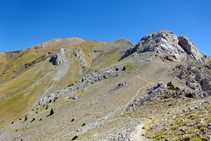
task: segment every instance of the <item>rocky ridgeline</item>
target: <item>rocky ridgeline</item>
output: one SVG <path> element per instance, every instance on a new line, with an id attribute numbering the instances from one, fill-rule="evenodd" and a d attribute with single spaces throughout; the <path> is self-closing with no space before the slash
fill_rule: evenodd
<path id="1" fill-rule="evenodd" d="M 155 33 L 152 33 L 145 36 L 141 39 L 139 43 L 127 50 L 125 54 L 120 60 L 125 58 L 130 55 L 135 53 L 138 54 L 144 53 L 147 52 L 153 52 L 157 55 L 161 56 L 165 56 L 167 55 L 172 57 L 177 60 L 180 59 L 187 58 L 191 58 L 192 61 L 207 62 L 211 61 L 210 60 L 208 57 L 199 52 L 194 43 L 184 36 L 177 37 L 173 32 L 166 30 L 162 30 Z"/>
<path id="2" fill-rule="evenodd" d="M 88 85 L 93 84 L 96 82 L 106 79 L 119 76 L 122 72 L 126 70 L 126 67 L 122 66 L 115 66 L 109 69 L 103 70 L 99 70 L 95 72 L 89 73 L 91 74 L 86 74 L 81 80 L 71 85 L 67 88 L 60 90 L 57 91 L 57 94 L 53 93 L 51 94 L 47 97 L 40 99 L 40 100 L 33 110 L 34 111 L 36 111 L 42 108 L 46 105 L 47 105 L 52 102 L 53 102 L 61 96 L 63 97 L 68 96 L 70 96 L 69 99 L 73 99 L 74 100 L 80 97 L 74 96 L 74 95 L 80 92 L 83 92 Z M 120 83 L 116 88 L 115 86 L 115 90 L 125 86 L 126 84 L 126 82 L 122 83 Z"/>
<path id="3" fill-rule="evenodd" d="M 66 95 L 72 94 L 70 95 L 75 95 L 76 93 L 83 92 L 85 88 L 89 85 L 94 84 L 96 82 L 106 79 L 119 76 L 120 74 L 121 76 L 122 71 L 124 71 L 127 69 L 123 66 L 115 66 L 109 69 L 103 70 L 98 70 L 89 74 L 87 74 L 79 81 L 73 84 L 69 85 L 69 87 L 63 90 L 58 91 L 58 93 L 62 93 Z"/>
<path id="4" fill-rule="evenodd" d="M 198 67 L 191 65 L 189 65 L 186 69 L 183 65 L 179 65 L 175 67 L 178 69 L 177 76 L 178 78 L 183 79 L 187 79 L 186 81 L 186 85 L 190 88 L 192 89 L 189 91 L 195 95 L 197 95 L 201 98 L 208 97 L 206 96 L 211 96 L 211 66 L 210 64 L 203 67 Z"/>
<path id="5" fill-rule="evenodd" d="M 181 89 L 173 89 L 169 86 L 168 86 L 161 81 L 162 82 L 160 82 L 150 89 L 146 97 L 145 95 L 143 98 L 137 99 L 130 103 L 126 109 L 126 111 L 129 111 L 134 106 L 140 107 L 141 106 L 145 106 L 146 103 L 153 101 L 157 101 L 159 99 L 177 98 L 187 97 L 201 99 L 208 97 L 210 95 L 207 92 L 200 89 L 183 88 Z"/>

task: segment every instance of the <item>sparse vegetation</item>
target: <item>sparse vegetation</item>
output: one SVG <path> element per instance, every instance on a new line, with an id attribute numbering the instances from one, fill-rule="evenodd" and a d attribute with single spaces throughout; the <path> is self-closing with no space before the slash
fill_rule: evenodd
<path id="1" fill-rule="evenodd" d="M 12 125 L 14 123 L 12 120 Z"/>
<path id="2" fill-rule="evenodd" d="M 73 122 L 75 119 L 74 118 L 70 121 Z"/>
<path id="3" fill-rule="evenodd" d="M 53 115 L 54 113 L 53 107 L 50 112 L 50 115 Z"/>
<path id="4" fill-rule="evenodd" d="M 189 93 L 185 95 L 186 97 L 190 98 L 194 98 L 193 94 L 191 93 Z"/>
<path id="5" fill-rule="evenodd" d="M 41 119 L 38 120 L 41 121 L 42 121 L 42 117 Z"/>
<path id="6" fill-rule="evenodd" d="M 83 123 L 82 126 L 85 126 L 86 124 L 87 123 Z"/>
<path id="7" fill-rule="evenodd" d="M 72 139 L 73 140 L 75 140 L 79 137 L 75 135 Z"/>
<path id="8" fill-rule="evenodd" d="M 122 71 L 125 71 L 126 69 L 126 67 L 124 65 Z"/>
<path id="9" fill-rule="evenodd" d="M 181 89 L 178 87 L 175 88 L 175 87 L 172 83 L 171 81 L 167 83 L 167 87 L 168 85 L 171 90 L 175 90 L 176 91 Z"/>
<path id="10" fill-rule="evenodd" d="M 28 119 L 27 115 L 26 114 L 24 121 L 27 121 Z"/>
<path id="11" fill-rule="evenodd" d="M 46 105 L 46 111 L 48 109 L 48 105 Z"/>
<path id="12" fill-rule="evenodd" d="M 32 122 L 36 119 L 34 117 L 31 122 Z"/>

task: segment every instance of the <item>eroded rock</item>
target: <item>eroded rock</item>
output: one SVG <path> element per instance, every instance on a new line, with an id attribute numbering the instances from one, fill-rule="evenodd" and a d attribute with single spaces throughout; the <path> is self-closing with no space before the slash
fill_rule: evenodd
<path id="1" fill-rule="evenodd" d="M 50 62 L 54 65 L 60 65 L 68 61 L 68 58 L 70 55 L 67 51 L 66 49 L 62 48 L 50 58 L 49 62 Z"/>
<path id="2" fill-rule="evenodd" d="M 204 55 L 200 53 L 196 47 L 195 48 L 195 44 L 186 37 L 184 36 L 180 36 L 179 38 L 178 36 L 179 44 L 187 53 L 188 54 L 192 55 L 196 60 L 201 62 L 203 58 Z"/>

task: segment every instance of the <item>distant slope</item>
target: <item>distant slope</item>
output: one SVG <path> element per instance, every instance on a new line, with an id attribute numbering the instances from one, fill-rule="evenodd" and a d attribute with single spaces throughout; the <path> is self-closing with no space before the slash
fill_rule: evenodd
<path id="1" fill-rule="evenodd" d="M 117 62 L 127 49 L 131 47 L 131 43 L 125 44 L 120 43 L 122 42 L 115 42 L 106 43 L 95 41 L 85 41 L 81 39 L 77 38 L 70 38 L 66 39 L 55 39 L 27 49 L 26 50 L 3 53 L 0 54 L 1 59 L 0 78 L 1 85 L 0 86 L 0 108 L 1 106 L 0 115 L 0 121 L 4 121 L 2 125 L 7 124 L 13 119 L 22 117 L 26 112 L 31 110 L 36 105 L 38 100 L 42 97 L 47 96 L 51 93 L 57 90 L 62 89 L 75 82 L 79 80 L 88 72 L 94 71 L 101 68 L 107 67 L 113 63 Z M 49 61 L 52 55 L 57 53 L 62 48 L 66 49 L 69 54 L 70 54 L 67 59 L 63 64 L 58 65 L 54 65 Z"/>

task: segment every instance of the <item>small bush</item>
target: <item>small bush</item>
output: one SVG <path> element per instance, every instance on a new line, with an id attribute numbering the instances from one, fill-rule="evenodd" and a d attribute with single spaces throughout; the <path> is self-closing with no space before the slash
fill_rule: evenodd
<path id="1" fill-rule="evenodd" d="M 187 94 L 186 93 L 186 97 L 190 98 L 194 98 L 193 94 L 191 93 Z"/>
<path id="2" fill-rule="evenodd" d="M 115 71 L 118 71 L 118 68 L 116 68 Z"/>
<path id="3" fill-rule="evenodd" d="M 16 129 L 16 133 L 18 130 L 19 129 Z"/>
<path id="4" fill-rule="evenodd" d="M 50 112 L 50 115 L 53 115 L 54 113 L 53 107 Z"/>
<path id="5" fill-rule="evenodd" d="M 41 119 L 38 121 L 42 121 L 42 117 Z"/>
<path id="6" fill-rule="evenodd" d="M 26 114 L 24 121 L 27 121 L 28 119 L 27 115 Z"/>
<path id="7" fill-rule="evenodd" d="M 176 89 L 175 88 L 171 81 L 167 83 L 167 86 L 171 87 L 170 88 L 170 89 L 174 90 L 172 89 Z"/>
<path id="8" fill-rule="evenodd" d="M 14 123 L 12 120 L 12 125 Z"/>
<path id="9" fill-rule="evenodd" d="M 72 139 L 73 140 L 77 139 L 79 137 L 75 135 Z"/>
<path id="10" fill-rule="evenodd" d="M 48 105 L 46 105 L 46 111 L 48 109 Z"/>
<path id="11" fill-rule="evenodd" d="M 73 84 L 69 84 L 68 87 L 75 85 Z"/>
<path id="12" fill-rule="evenodd" d="M 21 119 L 22 118 L 18 119 L 21 120 Z"/>
<path id="13" fill-rule="evenodd" d="M 74 121 L 74 117 L 71 121 L 72 123 Z"/>
<path id="14" fill-rule="evenodd" d="M 125 71 L 126 69 L 126 67 L 124 65 L 122 71 Z"/>
<path id="15" fill-rule="evenodd" d="M 49 100 L 49 103 L 53 102 L 51 101 L 53 100 Z"/>
<path id="16" fill-rule="evenodd" d="M 181 89 L 178 87 L 175 88 L 175 87 L 172 83 L 171 81 L 167 83 L 167 86 L 169 86 L 171 90 L 175 90 L 176 91 Z"/>
<path id="17" fill-rule="evenodd" d="M 177 90 L 176 91 L 181 89 L 178 87 L 177 87 L 173 90 Z"/>
<path id="18" fill-rule="evenodd" d="M 32 122 L 36 119 L 34 117 L 31 122 Z"/>
<path id="19" fill-rule="evenodd" d="M 83 123 L 82 126 L 85 126 L 86 124 L 87 123 Z"/>

